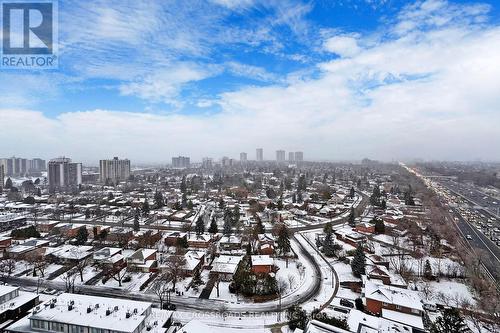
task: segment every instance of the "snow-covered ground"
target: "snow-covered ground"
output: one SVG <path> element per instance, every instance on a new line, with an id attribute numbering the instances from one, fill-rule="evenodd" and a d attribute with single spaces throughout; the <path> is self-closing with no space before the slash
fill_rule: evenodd
<path id="1" fill-rule="evenodd" d="M 439 282 L 435 281 L 425 282 L 418 282 L 417 287 L 420 292 L 422 299 L 429 303 L 435 303 L 449 306 L 458 307 L 465 301 L 472 305 L 476 304 L 474 295 L 470 288 L 464 283 L 457 280 L 455 281 L 441 279 Z"/>
<path id="2" fill-rule="evenodd" d="M 150 273 L 134 272 L 127 272 L 127 275 L 131 276 L 131 280 L 127 282 L 122 281 L 122 287 L 119 286 L 119 282 L 112 278 L 108 279 L 104 285 L 107 287 L 124 289 L 129 291 L 138 292 L 140 291 L 140 286 L 150 277 Z M 102 280 L 95 285 L 102 286 Z"/>

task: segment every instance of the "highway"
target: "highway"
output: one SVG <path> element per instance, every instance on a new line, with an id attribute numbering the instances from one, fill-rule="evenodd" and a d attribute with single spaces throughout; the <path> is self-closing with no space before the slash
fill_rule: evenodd
<path id="1" fill-rule="evenodd" d="M 461 216 L 457 209 L 453 208 L 453 216 L 456 217 L 455 223 L 464 239 L 471 247 L 475 249 L 477 255 L 477 250 L 480 250 L 484 255 L 482 257 L 482 261 L 485 267 L 492 276 L 495 281 L 500 281 L 500 249 L 483 234 Z M 470 239 L 466 238 L 470 235 Z"/>

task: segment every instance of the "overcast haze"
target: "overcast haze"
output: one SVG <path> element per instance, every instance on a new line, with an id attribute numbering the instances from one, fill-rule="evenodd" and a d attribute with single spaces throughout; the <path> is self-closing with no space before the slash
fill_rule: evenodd
<path id="1" fill-rule="evenodd" d="M 429 1 L 409 3 L 405 1 L 259 1 L 215 0 L 211 2 L 196 1 L 141 3 L 137 1 L 95 4 L 90 7 L 87 2 L 64 1 L 59 3 L 59 70 L 50 71 L 0 70 L 0 157 L 15 156 L 50 158 L 65 155 L 76 161 L 95 164 L 99 159 L 117 156 L 130 158 L 134 162 L 168 162 L 173 155 L 183 154 L 197 161 L 206 156 L 217 158 L 224 156 L 238 158 L 241 151 L 247 152 L 249 159 L 255 159 L 255 148 L 263 146 L 266 159 L 275 159 L 275 150 L 304 151 L 305 159 L 350 160 L 366 157 L 387 160 L 414 158 L 449 160 L 500 160 L 500 24 L 498 2 Z"/>

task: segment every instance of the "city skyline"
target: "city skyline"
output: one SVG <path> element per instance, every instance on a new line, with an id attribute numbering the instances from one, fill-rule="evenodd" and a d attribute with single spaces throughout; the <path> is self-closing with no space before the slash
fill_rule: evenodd
<path id="1" fill-rule="evenodd" d="M 352 1 L 340 3 L 289 1 L 213 1 L 204 3 L 166 4 L 158 2 L 146 6 L 140 2 L 118 3 L 98 3 L 91 9 L 76 1 L 59 3 L 59 43 L 63 45 L 56 70 L 2 70 L 0 84 L 4 93 L 0 102 L 0 121 L 4 124 L 0 136 L 0 151 L 5 155 L 41 156 L 46 159 L 63 154 L 85 162 L 116 154 L 141 163 L 161 163 L 180 153 L 188 154 L 196 161 L 207 155 L 237 157 L 240 151 L 250 151 L 260 145 L 268 152 L 286 148 L 306 151 L 310 160 L 359 160 L 365 157 L 386 161 L 419 158 L 427 160 L 500 160 L 497 144 L 500 140 L 497 89 L 500 78 L 497 62 L 500 44 L 500 17 L 497 3 L 490 0 L 478 2 L 431 0 L 414 2 L 398 1 Z"/>

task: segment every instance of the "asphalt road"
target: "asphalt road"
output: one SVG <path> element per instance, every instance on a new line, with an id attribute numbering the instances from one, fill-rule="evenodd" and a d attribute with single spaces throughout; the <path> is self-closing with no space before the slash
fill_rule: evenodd
<path id="1" fill-rule="evenodd" d="M 173 294 L 171 297 L 171 303 L 175 304 L 179 310 L 185 310 L 203 312 L 217 311 L 224 305 L 225 311 L 230 312 L 246 312 L 253 313 L 273 312 L 278 310 L 278 300 L 264 303 L 231 303 L 215 300 L 207 300 L 196 298 L 177 297 Z M 296 304 L 302 304 L 316 297 L 319 292 L 322 279 L 320 266 L 315 259 L 304 247 L 301 243 L 294 239 L 300 250 L 303 259 L 309 261 L 313 268 L 314 272 L 310 273 L 314 276 L 313 283 L 309 285 L 306 291 L 299 294 L 293 294 L 287 297 L 283 297 L 281 309 L 285 310 Z M 141 301 L 154 302 L 158 302 L 157 298 L 154 294 L 146 292 L 138 293 L 128 291 L 117 288 L 112 288 L 100 286 L 92 286 L 80 285 L 74 288 L 79 293 L 89 295 L 117 298 L 124 298 Z M 38 280 L 12 276 L 4 279 L 7 283 L 25 287 L 36 288 Z M 56 290 L 65 291 L 65 283 L 59 279 L 53 280 L 43 280 L 43 288 L 51 288 Z"/>
<path id="2" fill-rule="evenodd" d="M 454 215 L 458 218 L 455 222 L 466 242 L 471 245 L 474 249 L 479 250 L 484 254 L 483 259 L 483 263 L 496 281 L 500 281 L 500 248 L 498 247 L 472 225 L 463 218 L 456 209 L 453 209 Z M 468 235 L 472 239 L 466 239 Z"/>

